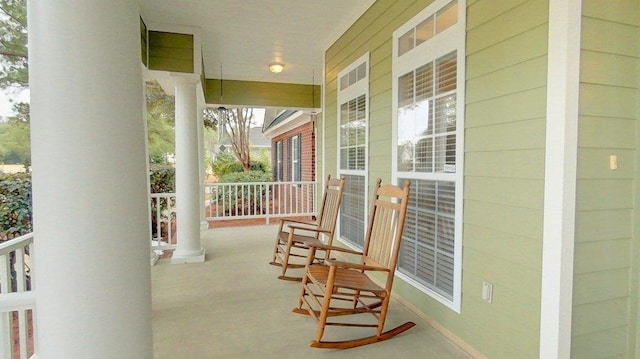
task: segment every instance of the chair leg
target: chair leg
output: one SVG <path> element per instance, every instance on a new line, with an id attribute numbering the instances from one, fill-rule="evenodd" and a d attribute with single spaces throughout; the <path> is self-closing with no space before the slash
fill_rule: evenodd
<path id="1" fill-rule="evenodd" d="M 326 323 L 330 308 L 331 300 L 333 293 L 333 288 L 335 281 L 336 267 L 332 266 L 330 269 L 325 288 L 322 308 L 318 320 L 318 325 L 316 339 L 310 343 L 312 347 L 315 343 L 320 343 L 324 333 Z"/>
<path id="2" fill-rule="evenodd" d="M 293 239 L 294 233 L 292 229 L 289 233 L 287 244 L 282 263 L 282 271 L 281 275 L 277 278 L 283 280 L 299 281 L 302 279 L 298 277 L 292 277 L 286 276 L 286 272 L 289 266 L 289 261 L 291 250 L 293 246 Z"/>
<path id="3" fill-rule="evenodd" d="M 269 264 L 277 266 L 281 264 L 277 262 L 277 255 L 279 251 L 280 239 L 280 233 L 282 233 L 282 232 L 284 221 L 281 221 L 276 237 L 273 253 L 272 260 Z"/>
<path id="4" fill-rule="evenodd" d="M 282 271 L 281 276 L 285 278 L 286 271 L 288 266 L 288 262 L 292 245 L 293 245 L 292 239 L 293 238 L 289 238 L 284 255 L 282 263 Z M 290 233 L 290 237 L 292 236 L 292 233 Z"/>
<path id="5" fill-rule="evenodd" d="M 308 283 L 309 279 L 306 273 L 306 271 L 302 278 L 301 289 L 299 293 L 298 302 L 297 306 L 295 307 L 293 311 L 294 313 L 303 314 L 310 314 L 304 308 L 303 310 L 304 297 L 306 294 L 306 287 Z M 308 309 L 311 310 L 311 308 Z"/>

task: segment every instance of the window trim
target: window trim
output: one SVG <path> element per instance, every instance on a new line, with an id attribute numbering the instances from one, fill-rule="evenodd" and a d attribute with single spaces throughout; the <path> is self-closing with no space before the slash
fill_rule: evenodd
<path id="1" fill-rule="evenodd" d="M 336 78 L 337 84 L 337 133 L 337 176 L 345 175 L 362 176 L 365 184 L 364 189 L 364 211 L 363 215 L 364 221 L 363 226 L 366 233 L 366 224 L 369 210 L 368 206 L 369 190 L 368 182 L 369 178 L 368 170 L 369 148 L 369 114 L 370 104 L 369 89 L 370 67 L 370 54 L 368 51 L 338 73 Z M 340 125 L 342 121 L 341 105 L 344 103 L 364 95 L 365 101 L 365 121 L 367 125 L 365 130 L 364 163 L 364 169 L 359 170 L 341 169 L 341 138 Z M 351 72 L 358 69 L 363 64 L 365 69 L 365 74 L 363 78 L 345 88 L 341 87 L 341 78 Z M 362 250 L 362 247 L 342 237 L 340 220 L 338 220 L 337 227 L 337 240 L 349 248 L 356 250 Z"/>
<path id="2" fill-rule="evenodd" d="M 298 134 L 291 137 L 292 148 L 291 161 L 291 174 L 292 172 L 291 181 L 297 182 L 302 180 L 302 163 L 301 138 L 301 134 Z"/>
<path id="3" fill-rule="evenodd" d="M 456 196 L 455 201 L 455 220 L 454 253 L 453 300 L 449 299 L 405 274 L 398 271 L 397 275 L 411 285 L 457 313 L 461 313 L 462 286 L 463 195 L 464 163 L 464 134 L 465 72 L 466 0 L 458 0 L 458 16 L 457 23 L 399 56 L 398 39 L 403 35 L 435 13 L 450 4 L 453 0 L 436 0 L 400 27 L 393 33 L 392 42 L 393 47 L 392 58 L 392 177 L 394 184 L 400 178 L 410 178 L 418 180 L 443 181 L 455 181 Z M 399 172 L 397 160 L 398 112 L 398 78 L 408 72 L 448 54 L 453 51 L 457 51 L 457 75 L 456 94 L 457 98 L 456 109 L 458 116 L 456 120 L 456 173 L 437 173 Z"/>
<path id="4" fill-rule="evenodd" d="M 276 142 L 276 181 L 283 181 L 283 145 L 282 140 L 280 140 Z"/>

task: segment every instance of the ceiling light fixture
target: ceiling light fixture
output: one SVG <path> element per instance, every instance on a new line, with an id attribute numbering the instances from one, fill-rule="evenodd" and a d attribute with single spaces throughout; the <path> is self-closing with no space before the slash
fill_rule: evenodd
<path id="1" fill-rule="evenodd" d="M 273 63 L 269 65 L 269 68 L 270 72 L 278 74 L 276 73 L 278 73 L 282 72 L 284 68 L 284 65 L 279 63 Z"/>

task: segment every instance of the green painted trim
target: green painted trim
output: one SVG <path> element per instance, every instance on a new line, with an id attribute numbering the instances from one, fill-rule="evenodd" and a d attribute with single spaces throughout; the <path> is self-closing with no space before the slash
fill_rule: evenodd
<path id="1" fill-rule="evenodd" d="M 141 47 L 141 57 L 142 63 L 146 66 L 148 66 L 148 31 L 147 26 L 141 16 L 140 19 L 140 25 Z"/>
<path id="2" fill-rule="evenodd" d="M 183 34 L 154 31 L 148 31 L 149 49 L 149 69 L 153 70 L 177 72 L 190 73 L 194 73 L 194 37 L 190 34 Z"/>
<path id="3" fill-rule="evenodd" d="M 210 104 L 249 106 L 263 106 L 293 108 L 320 108 L 321 98 L 321 87 L 303 84 L 280 83 L 230 80 L 224 80 L 222 86 L 222 93 L 219 79 L 206 79 L 204 88 L 205 94 L 205 103 Z M 315 92 L 315 100 L 312 98 Z"/>

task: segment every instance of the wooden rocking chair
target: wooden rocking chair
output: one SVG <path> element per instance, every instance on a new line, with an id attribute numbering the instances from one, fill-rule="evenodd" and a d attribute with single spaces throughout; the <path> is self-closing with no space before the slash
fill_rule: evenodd
<path id="1" fill-rule="evenodd" d="M 275 242 L 272 260 L 270 264 L 282 267 L 281 275 L 277 278 L 287 280 L 300 281 L 301 277 L 286 276 L 287 269 L 292 268 L 301 268 L 305 267 L 306 260 L 299 260 L 299 264 L 290 262 L 292 257 L 307 258 L 308 251 L 310 245 L 318 245 L 322 244 L 331 245 L 333 240 L 340 205 L 345 184 L 345 179 L 343 175 L 340 179 L 333 178 L 329 175 L 326 183 L 318 219 L 314 222 L 310 222 L 291 219 L 283 219 L 280 224 Z M 321 242 L 321 235 L 325 236 L 325 242 Z"/>
<path id="2" fill-rule="evenodd" d="M 309 345 L 313 347 L 342 349 L 371 344 L 391 338 L 413 327 L 415 323 L 407 322 L 391 330 L 383 332 L 388 309 L 406 213 L 410 182 L 405 180 L 404 189 L 393 185 L 382 185 L 378 178 L 364 245 L 363 253 L 344 248 L 321 245 L 313 245 L 310 249 L 297 307 L 292 311 L 302 314 L 307 314 L 315 318 L 318 323 L 317 336 Z M 322 341 L 326 326 L 369 327 L 376 328 L 376 334 L 363 338 L 341 341 Z M 327 252 L 338 251 L 361 256 L 358 264 L 328 258 L 321 264 L 313 263 L 315 249 L 321 249 Z M 353 317 L 351 321 L 343 322 L 329 318 L 353 314 L 372 314 L 373 317 Z M 368 277 L 367 272 L 377 272 L 384 276 L 384 283 L 379 285 Z"/>

